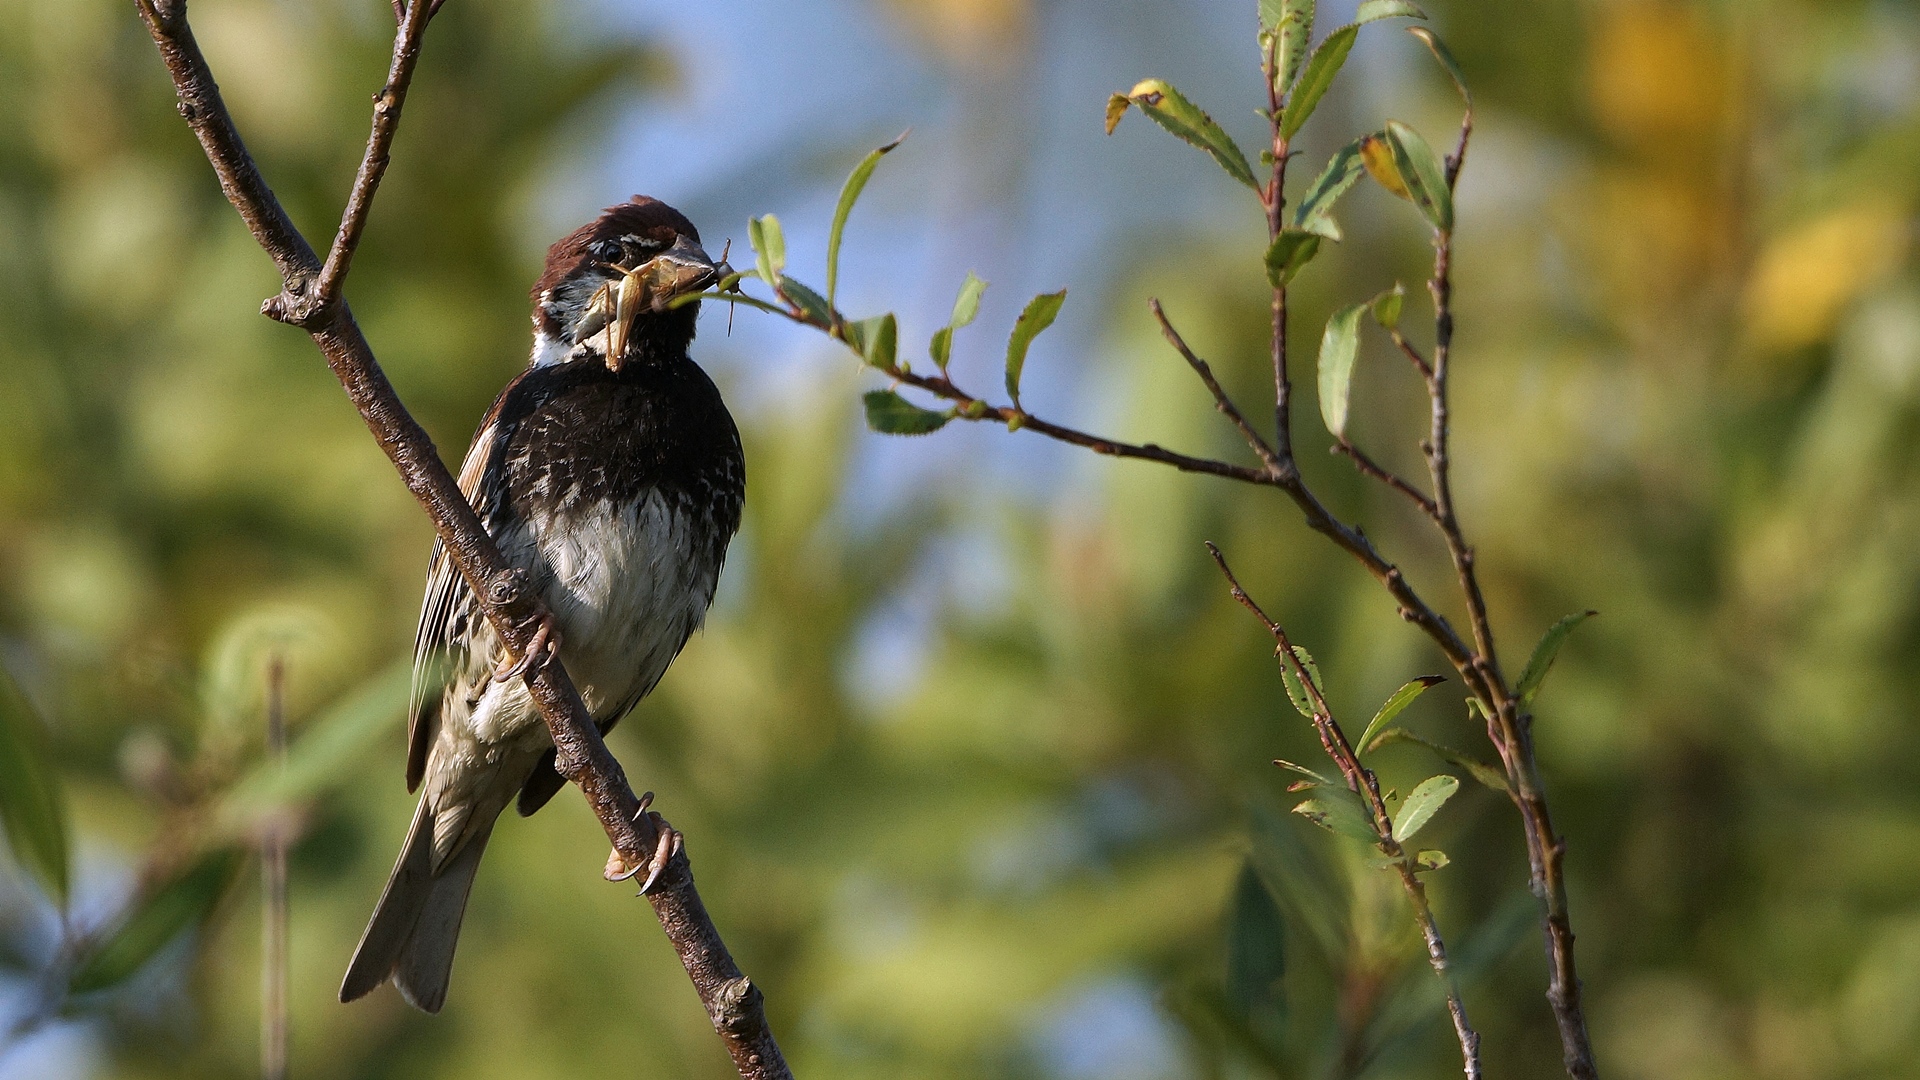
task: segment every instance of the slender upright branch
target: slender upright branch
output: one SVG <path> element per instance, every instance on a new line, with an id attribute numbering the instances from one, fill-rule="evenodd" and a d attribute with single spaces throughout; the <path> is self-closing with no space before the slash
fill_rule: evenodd
<path id="1" fill-rule="evenodd" d="M 181 110 L 213 165 L 228 198 L 282 273 L 283 291 L 263 304 L 263 313 L 307 330 L 370 430 L 428 516 L 478 604 L 512 655 L 524 657 L 546 612 L 527 575 L 506 562 L 419 424 L 400 401 L 343 299 L 312 302 L 323 267 L 304 237 L 293 227 L 244 146 L 188 24 L 185 0 L 135 0 L 176 87 Z M 736 966 L 700 900 L 680 838 L 657 813 L 647 812 L 600 736 L 562 663 L 530 665 L 525 682 L 556 743 L 558 772 L 583 790 L 625 867 L 652 867 L 645 893 L 743 1078 L 755 1080 L 792 1076 L 765 1021 L 760 992 Z M 426 17 L 416 0 L 402 16 L 388 81 L 375 114 L 368 150 L 330 260 L 340 267 L 329 288 L 338 289 L 387 158 Z"/>
<path id="2" fill-rule="evenodd" d="M 1270 128 L 1269 152 L 1272 158 L 1269 181 L 1262 195 L 1270 244 L 1284 229 L 1285 181 L 1291 148 L 1282 126 L 1282 115 L 1286 100 L 1285 88 L 1281 86 L 1278 55 L 1279 35 L 1273 34 L 1262 61 L 1268 107 L 1266 114 Z M 1290 425 L 1291 386 L 1288 371 L 1288 294 L 1286 284 L 1273 286 L 1271 305 L 1271 359 L 1275 396 L 1275 446 L 1279 459 L 1291 468 L 1293 459 Z"/>
<path id="3" fill-rule="evenodd" d="M 1276 642 L 1276 656 L 1300 683 L 1309 700 L 1313 723 L 1326 752 L 1339 768 L 1350 790 L 1360 796 L 1368 812 L 1368 822 L 1376 835 L 1376 847 L 1392 861 L 1407 894 L 1433 969 L 1442 982 L 1450 1016 L 1463 1057 L 1463 1070 L 1466 1080 L 1480 1080 L 1482 1075 L 1479 1054 L 1480 1037 L 1469 1022 L 1445 946 L 1419 876 L 1415 858 L 1405 850 L 1393 833 L 1393 824 L 1375 774 L 1363 764 L 1335 718 L 1314 675 L 1301 660 L 1283 626 L 1268 616 L 1241 586 L 1218 547 L 1208 542 L 1206 547 L 1228 583 L 1231 595 L 1259 620 Z"/>
<path id="4" fill-rule="evenodd" d="M 276 810 L 264 824 L 260 841 L 263 902 L 261 1038 L 262 1074 L 264 1080 L 286 1080 L 289 1037 L 288 994 L 288 930 L 289 922 L 287 864 L 290 829 L 283 810 Z M 270 658 L 267 669 L 266 750 L 273 767 L 284 768 L 287 748 L 285 718 L 285 664 L 278 652 Z"/>

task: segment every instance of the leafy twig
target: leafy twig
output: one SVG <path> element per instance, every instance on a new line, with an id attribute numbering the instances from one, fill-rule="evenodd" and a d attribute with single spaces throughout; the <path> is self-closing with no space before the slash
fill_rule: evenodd
<path id="1" fill-rule="evenodd" d="M 1367 823 L 1375 835 L 1376 846 L 1392 863 L 1408 896 L 1432 966 L 1444 986 L 1449 1012 L 1463 1056 L 1463 1069 L 1466 1080 L 1480 1080 L 1479 1035 L 1470 1024 L 1450 965 L 1447 950 L 1418 875 L 1419 865 L 1396 838 L 1395 825 L 1382 797 L 1376 775 L 1361 762 L 1331 711 L 1315 673 L 1304 662 L 1282 626 L 1267 615 L 1243 589 L 1218 547 L 1209 542 L 1206 547 L 1229 584 L 1231 595 L 1260 621 L 1276 642 L 1276 655 L 1297 681 L 1307 697 L 1312 720 L 1326 753 L 1338 766 L 1349 789 L 1362 798 L 1368 811 Z"/>

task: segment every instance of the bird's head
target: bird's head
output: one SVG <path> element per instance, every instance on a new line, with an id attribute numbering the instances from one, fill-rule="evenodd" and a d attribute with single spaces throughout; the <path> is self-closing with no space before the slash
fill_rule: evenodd
<path id="1" fill-rule="evenodd" d="M 675 299 L 708 288 L 731 271 L 725 264 L 706 255 L 692 222 L 671 207 L 653 198 L 635 195 L 629 202 L 606 209 L 597 219 L 554 244 L 549 250 L 544 273 L 534 287 L 535 364 L 595 360 L 617 372 L 635 355 L 660 346 L 677 355 L 693 337 L 699 302 L 673 306 Z"/>

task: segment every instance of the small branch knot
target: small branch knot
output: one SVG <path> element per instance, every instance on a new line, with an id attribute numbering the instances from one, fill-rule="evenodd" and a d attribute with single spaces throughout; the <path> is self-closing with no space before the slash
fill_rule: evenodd
<path id="1" fill-rule="evenodd" d="M 761 1026 L 763 1011 L 763 996 L 760 990 L 748 977 L 741 975 L 724 983 L 715 995 L 710 1010 L 710 1017 L 716 1030 L 737 1035 L 748 1034 Z"/>
<path id="2" fill-rule="evenodd" d="M 488 603 L 504 609 L 511 615 L 520 616 L 529 605 L 532 597 L 529 575 L 524 569 L 514 567 L 497 574 L 487 586 Z"/>

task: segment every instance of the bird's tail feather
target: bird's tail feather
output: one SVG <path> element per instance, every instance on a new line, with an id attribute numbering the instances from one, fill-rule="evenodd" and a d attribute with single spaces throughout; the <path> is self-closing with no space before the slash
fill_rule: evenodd
<path id="1" fill-rule="evenodd" d="M 444 1002 L 453 957 L 469 892 L 492 828 L 492 814 L 476 827 L 453 858 L 436 873 L 432 869 L 434 817 L 424 793 L 385 890 L 371 917 L 339 990 L 342 1003 L 364 996 L 390 977 L 409 1004 L 428 1012 L 438 1012 Z"/>

